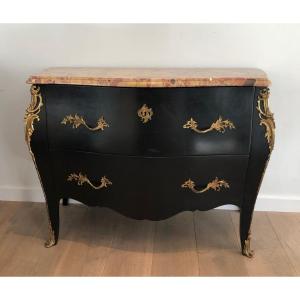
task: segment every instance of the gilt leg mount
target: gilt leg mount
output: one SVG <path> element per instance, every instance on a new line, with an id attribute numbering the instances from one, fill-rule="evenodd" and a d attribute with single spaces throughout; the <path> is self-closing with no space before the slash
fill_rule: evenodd
<path id="1" fill-rule="evenodd" d="M 50 236 L 48 240 L 46 240 L 45 245 L 44 243 L 45 248 L 49 248 L 56 245 L 57 242 L 52 238 Z"/>
<path id="2" fill-rule="evenodd" d="M 253 258 L 254 256 L 254 250 L 252 250 L 250 246 L 251 234 L 249 233 L 248 237 L 244 242 L 244 244 L 242 250 L 242 254 L 247 257 L 249 258 Z"/>
<path id="3" fill-rule="evenodd" d="M 46 241 L 44 245 L 47 249 L 57 244 L 58 240 L 59 232 L 59 201 L 54 201 L 51 197 L 51 199 L 48 204 L 48 201 L 46 201 L 46 206 L 48 214 L 48 238 Z"/>
<path id="4" fill-rule="evenodd" d="M 49 248 L 57 244 L 57 240 L 55 239 L 55 235 L 53 230 L 52 229 L 51 225 L 49 223 L 49 236 L 44 245 L 47 248 Z"/>

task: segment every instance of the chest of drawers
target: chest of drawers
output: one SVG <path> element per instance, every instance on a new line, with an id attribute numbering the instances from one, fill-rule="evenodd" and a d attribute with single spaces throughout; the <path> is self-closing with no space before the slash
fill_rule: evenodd
<path id="1" fill-rule="evenodd" d="M 240 237 L 243 254 L 252 258 L 253 252 L 250 248 L 250 226 L 255 203 L 261 181 L 274 144 L 274 118 L 268 107 L 269 82 L 264 72 L 256 69 L 115 69 L 93 68 L 52 68 L 29 78 L 27 82 L 31 84 L 31 102 L 25 114 L 25 138 L 37 169 L 44 192 L 48 211 L 50 236 L 46 243 L 47 247 L 56 245 L 59 233 L 59 207 L 60 199 L 72 198 L 91 206 L 103 206 L 111 208 L 127 216 L 139 219 L 160 220 L 186 210 L 207 210 L 226 204 L 233 204 L 240 207 Z"/>

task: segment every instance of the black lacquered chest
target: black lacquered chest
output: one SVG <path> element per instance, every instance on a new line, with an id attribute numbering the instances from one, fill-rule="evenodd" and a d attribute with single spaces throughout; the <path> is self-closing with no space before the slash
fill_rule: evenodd
<path id="1" fill-rule="evenodd" d="M 89 206 L 105 206 L 127 216 L 138 219 L 162 220 L 183 211 L 206 210 L 227 204 L 233 204 L 240 207 L 240 237 L 243 254 L 250 257 L 254 254 L 250 248 L 250 226 L 255 203 L 262 178 L 274 144 L 274 118 L 268 107 L 269 82 L 264 72 L 256 69 L 137 69 L 60 68 L 47 70 L 39 75 L 30 77 L 32 99 L 25 116 L 25 137 L 38 172 L 45 195 L 49 220 L 50 237 L 46 243 L 47 247 L 56 245 L 59 233 L 59 204 L 61 199 L 75 199 Z"/>

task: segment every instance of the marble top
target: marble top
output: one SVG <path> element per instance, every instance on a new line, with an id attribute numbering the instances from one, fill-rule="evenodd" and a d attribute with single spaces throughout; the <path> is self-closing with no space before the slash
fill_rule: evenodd
<path id="1" fill-rule="evenodd" d="M 221 86 L 252 86 L 265 87 L 271 84 L 265 72 L 259 69 L 253 68 L 113 68 L 83 67 L 57 67 L 46 69 L 40 73 L 31 75 L 27 81 L 30 84 L 58 84 L 79 85 L 100 86 L 123 87 L 198 87 Z"/>

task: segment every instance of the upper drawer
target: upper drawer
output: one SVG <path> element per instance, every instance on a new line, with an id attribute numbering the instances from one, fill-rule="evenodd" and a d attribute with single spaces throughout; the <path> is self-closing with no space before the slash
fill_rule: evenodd
<path id="1" fill-rule="evenodd" d="M 93 152 L 132 155 L 155 156 L 225 154 L 247 154 L 249 150 L 251 127 L 253 95 L 253 87 L 220 87 L 198 88 L 127 88 L 50 85 L 41 85 L 42 93 L 46 103 L 49 144 L 51 149 L 68 149 Z"/>

